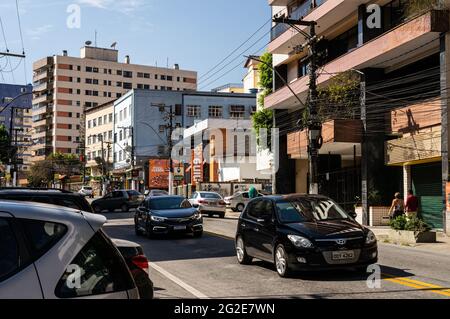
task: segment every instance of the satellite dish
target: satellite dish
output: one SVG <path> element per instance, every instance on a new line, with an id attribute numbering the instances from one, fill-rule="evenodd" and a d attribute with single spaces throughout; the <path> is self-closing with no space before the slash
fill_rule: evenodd
<path id="1" fill-rule="evenodd" d="M 90 46 L 92 43 L 92 41 L 87 41 L 84 43 L 88 46 Z"/>
<path id="2" fill-rule="evenodd" d="M 117 45 L 117 42 L 113 42 L 115 43 L 112 43 L 111 48 L 115 49 Z"/>

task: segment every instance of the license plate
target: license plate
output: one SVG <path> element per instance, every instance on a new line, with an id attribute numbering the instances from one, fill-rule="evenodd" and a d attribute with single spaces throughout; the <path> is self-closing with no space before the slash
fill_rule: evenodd
<path id="1" fill-rule="evenodd" d="M 186 226 L 174 226 L 174 230 L 186 230 Z"/>
<path id="2" fill-rule="evenodd" d="M 218 204 L 215 202 L 209 202 L 208 206 L 209 205 L 211 206 L 215 206 Z"/>
<path id="3" fill-rule="evenodd" d="M 355 256 L 355 255 L 354 251 L 340 251 L 338 252 L 332 252 L 332 259 L 335 260 L 350 260 L 354 258 Z"/>

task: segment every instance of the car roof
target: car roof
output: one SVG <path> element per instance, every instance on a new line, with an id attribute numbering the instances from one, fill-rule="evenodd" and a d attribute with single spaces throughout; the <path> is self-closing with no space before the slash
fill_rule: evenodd
<path id="1" fill-rule="evenodd" d="M 218 194 L 221 195 L 219 193 L 210 191 L 197 191 L 198 193 L 211 194 Z"/>
<path id="2" fill-rule="evenodd" d="M 0 188 L 0 194 L 44 194 L 49 193 L 53 195 L 69 195 L 80 196 L 79 194 L 69 191 L 66 190 L 49 188 L 50 189 L 40 188 Z"/>
<path id="3" fill-rule="evenodd" d="M 151 196 L 148 198 L 155 199 L 170 198 L 180 198 L 185 199 L 185 197 L 184 196 L 176 195 L 165 195 L 161 196 Z"/>
<path id="4" fill-rule="evenodd" d="M 27 219 L 37 219 L 50 220 L 63 223 L 69 221 L 84 219 L 86 219 L 93 228 L 99 228 L 106 222 L 106 218 L 101 215 L 96 215 L 78 210 L 61 206 L 54 205 L 35 202 L 0 200 L 0 212 L 8 213 L 16 218 Z"/>
<path id="5" fill-rule="evenodd" d="M 322 195 L 318 195 L 304 194 L 300 193 L 298 194 L 276 195 L 272 195 L 264 196 L 263 198 L 267 199 L 271 199 L 275 201 L 289 200 L 304 199 L 330 199 L 326 196 Z"/>

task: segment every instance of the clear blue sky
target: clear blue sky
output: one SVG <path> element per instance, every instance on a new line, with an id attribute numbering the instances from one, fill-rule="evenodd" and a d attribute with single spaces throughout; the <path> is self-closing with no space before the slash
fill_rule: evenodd
<path id="1" fill-rule="evenodd" d="M 200 77 L 224 58 L 259 28 L 270 19 L 270 8 L 266 0 L 77 0 L 19 0 L 19 4 L 25 50 L 27 54 L 26 65 L 27 81 L 31 82 L 33 61 L 48 55 L 59 54 L 65 49 L 73 56 L 79 56 L 79 49 L 86 40 L 94 41 L 95 29 L 98 33 L 98 46 L 109 47 L 113 42 L 117 42 L 121 61 L 126 54 L 130 55 L 133 63 L 166 66 L 169 57 L 169 66 L 179 62 L 181 68 L 198 71 Z M 21 52 L 22 48 L 14 0 L 0 0 L 0 13 L 5 31 L 7 43 L 10 51 Z M 240 58 L 206 81 L 212 73 L 200 80 L 200 88 L 207 89 L 231 82 L 240 82 L 244 73 L 243 65 L 220 79 L 217 78 L 241 62 L 244 58 Z M 262 30 L 228 60 L 232 60 L 262 37 L 246 54 L 253 54 L 267 44 L 269 37 L 270 24 L 268 22 Z M 68 28 L 66 23 L 69 15 L 66 11 L 70 4 L 80 5 L 81 11 L 81 28 Z M 5 72 L 5 58 L 0 58 L 0 69 L 4 79 L 0 76 L 0 82 L 14 83 L 11 73 Z M 23 84 L 25 80 L 25 71 L 22 64 L 13 72 L 16 84 Z M 0 29 L 0 52 L 6 48 Z M 17 66 L 19 59 L 11 59 L 12 68 Z"/>

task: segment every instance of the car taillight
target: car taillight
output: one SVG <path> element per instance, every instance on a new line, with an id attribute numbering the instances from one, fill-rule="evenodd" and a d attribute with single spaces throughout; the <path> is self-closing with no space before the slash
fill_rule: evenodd
<path id="1" fill-rule="evenodd" d="M 149 262 L 146 256 L 142 255 L 139 255 L 132 258 L 132 263 L 139 268 L 147 272 L 148 272 L 149 266 Z"/>
<path id="2" fill-rule="evenodd" d="M 226 205 L 226 202 L 224 200 L 220 200 L 222 201 L 219 201 L 219 205 Z"/>
<path id="3" fill-rule="evenodd" d="M 203 204 L 208 203 L 204 200 L 198 200 L 199 205 L 200 204 Z"/>

